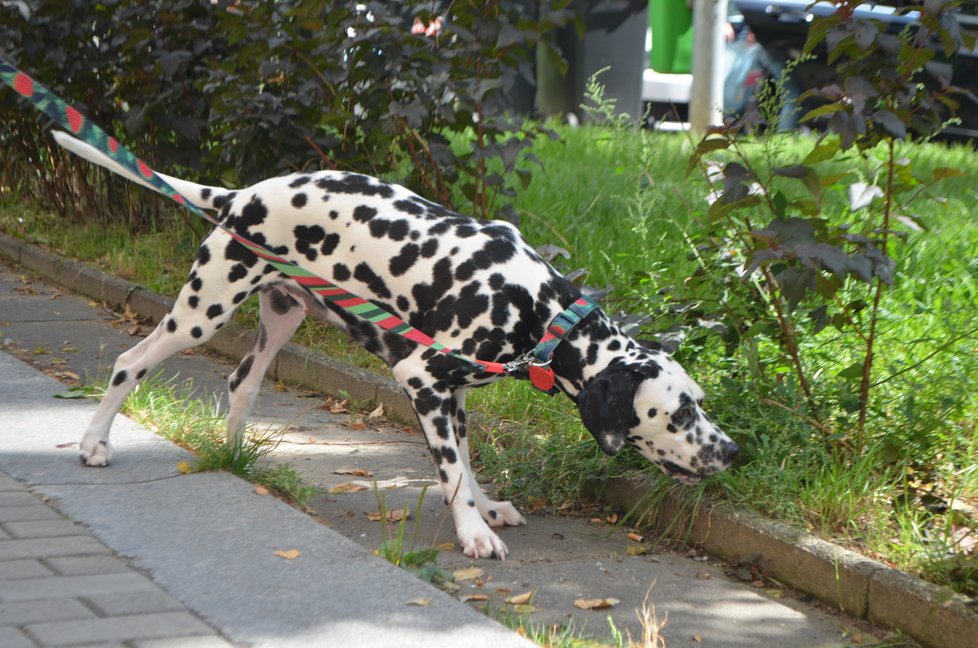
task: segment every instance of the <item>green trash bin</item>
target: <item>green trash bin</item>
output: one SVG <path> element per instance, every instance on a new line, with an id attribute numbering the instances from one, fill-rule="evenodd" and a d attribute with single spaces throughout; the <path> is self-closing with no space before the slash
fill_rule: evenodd
<path id="1" fill-rule="evenodd" d="M 649 0 L 649 15 L 652 38 L 650 61 L 651 69 L 661 73 L 691 73 L 693 35 L 692 12 L 686 0 Z"/>

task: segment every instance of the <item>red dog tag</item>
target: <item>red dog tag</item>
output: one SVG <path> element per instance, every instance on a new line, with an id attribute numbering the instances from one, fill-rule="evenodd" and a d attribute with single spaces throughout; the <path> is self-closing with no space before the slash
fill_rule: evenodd
<path id="1" fill-rule="evenodd" d="M 542 391 L 548 392 L 554 387 L 555 381 L 555 377 L 554 373 L 550 367 L 543 367 L 532 365 L 528 369 L 529 378 L 534 387 Z"/>

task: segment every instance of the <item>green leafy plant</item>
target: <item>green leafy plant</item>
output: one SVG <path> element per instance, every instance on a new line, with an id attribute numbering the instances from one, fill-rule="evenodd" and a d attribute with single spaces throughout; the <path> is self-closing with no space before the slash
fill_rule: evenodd
<path id="1" fill-rule="evenodd" d="M 780 161 L 774 138 L 754 144 L 746 135 L 763 119 L 757 114 L 707 134 L 690 157 L 688 172 L 701 167 L 715 188 L 707 215 L 714 232 L 697 248 L 705 256 L 712 256 L 711 268 L 742 273 L 742 302 L 727 301 L 725 337 L 728 344 L 745 344 L 753 372 L 764 371 L 756 349 L 758 338 L 774 342 L 784 355 L 813 422 L 829 432 L 824 422 L 835 415 L 815 398 L 812 376 L 802 349 L 804 338 L 830 328 L 853 335 L 861 343 L 836 373 L 840 391 L 837 402 L 844 411 L 857 414 L 852 431 L 832 439 L 866 447 L 866 424 L 872 404 L 871 391 L 880 378 L 874 371 L 882 312 L 881 297 L 894 280 L 893 239 L 905 235 L 900 229 L 920 230 L 927 226 L 913 209 L 937 182 L 958 173 L 952 169 L 937 169 L 928 176 L 915 175 L 912 161 L 902 156 L 897 139 L 931 136 L 943 124 L 939 107 L 951 105 L 954 88 L 945 83 L 932 88 L 920 80 L 921 75 L 940 75 L 942 67 L 931 65 L 934 54 L 930 37 L 937 35 L 947 56 L 966 42 L 962 32 L 953 28 L 952 3 L 921 7 L 920 28 L 897 36 L 883 32 L 876 23 L 856 19 L 851 9 L 856 3 L 838 2 L 835 14 L 813 20 L 805 54 L 825 45 L 830 63 L 836 63 L 841 83 L 806 92 L 801 99 L 817 98 L 825 102 L 802 117 L 803 124 L 826 116 L 825 131 L 802 161 Z M 845 194 L 847 204 L 830 212 L 829 195 Z M 797 317 L 799 307 L 804 307 L 806 318 Z"/>
<path id="2" fill-rule="evenodd" d="M 380 508 L 380 520 L 383 528 L 385 539 L 375 553 L 392 564 L 406 570 L 422 580 L 437 584 L 451 580 L 451 576 L 434 566 L 438 556 L 438 549 L 434 547 L 415 548 L 417 539 L 424 498 L 427 490 L 427 484 L 422 488 L 413 517 L 406 504 L 396 524 L 396 528 L 392 528 L 385 499 L 374 482 L 373 489 Z M 410 517 L 415 520 L 412 538 L 407 538 L 407 524 Z"/>

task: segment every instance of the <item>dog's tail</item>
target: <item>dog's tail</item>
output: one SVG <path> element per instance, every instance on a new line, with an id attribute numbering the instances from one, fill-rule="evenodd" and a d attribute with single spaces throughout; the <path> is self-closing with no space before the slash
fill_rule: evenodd
<path id="1" fill-rule="evenodd" d="M 152 190 L 157 191 L 155 187 L 136 174 L 127 169 L 93 146 L 74 137 L 63 131 L 52 131 L 53 137 L 60 146 L 87 160 L 129 180 Z M 226 201 L 226 197 L 234 191 L 225 188 L 205 186 L 156 172 L 158 176 L 179 193 L 195 205 L 202 208 L 217 209 Z"/>

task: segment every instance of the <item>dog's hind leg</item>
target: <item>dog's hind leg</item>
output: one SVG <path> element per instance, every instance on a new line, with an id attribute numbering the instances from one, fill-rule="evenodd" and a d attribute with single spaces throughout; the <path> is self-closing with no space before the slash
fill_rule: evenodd
<path id="1" fill-rule="evenodd" d="M 470 480 L 470 487 L 476 507 L 486 522 L 491 526 L 514 526 L 522 524 L 526 524 L 526 520 L 509 501 L 500 502 L 490 499 L 484 492 L 481 486 L 477 481 L 471 468 L 467 437 L 467 431 L 465 405 L 465 388 L 461 388 L 454 391 L 451 409 L 453 425 L 457 440 L 459 454 Z"/>
<path id="2" fill-rule="evenodd" d="M 227 425 L 227 442 L 240 443 L 247 419 L 256 399 L 262 379 L 279 349 L 289 340 L 306 315 L 306 308 L 278 284 L 263 289 L 259 296 L 260 325 L 254 347 L 244 358 L 228 380 L 229 406 Z"/>
<path id="3" fill-rule="evenodd" d="M 173 307 L 149 336 L 116 360 L 107 390 L 80 443 L 80 460 L 88 466 L 106 466 L 113 455 L 108 441 L 112 421 L 129 393 L 146 374 L 170 356 L 182 350 L 205 342 L 228 321 L 239 303 L 252 291 L 260 287 L 263 266 L 256 265 L 251 271 L 243 273 L 241 286 L 248 286 L 237 293 L 230 289 L 224 266 L 214 263 L 208 264 L 203 255 L 199 255 L 190 275 L 191 279 L 182 288 Z M 211 240 L 215 244 L 222 244 L 215 236 L 228 237 L 219 231 L 209 236 L 202 248 Z M 253 275 L 254 283 L 244 280 Z"/>

